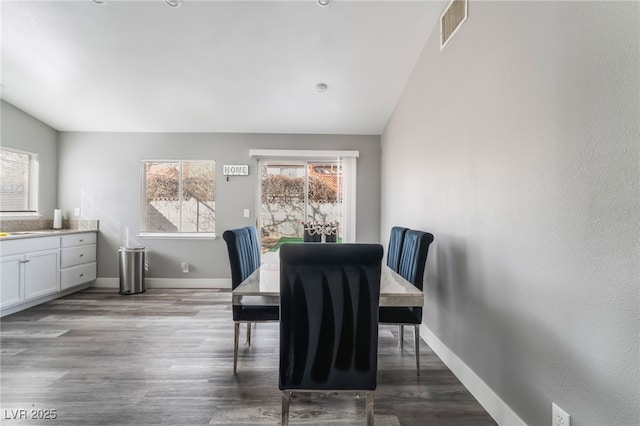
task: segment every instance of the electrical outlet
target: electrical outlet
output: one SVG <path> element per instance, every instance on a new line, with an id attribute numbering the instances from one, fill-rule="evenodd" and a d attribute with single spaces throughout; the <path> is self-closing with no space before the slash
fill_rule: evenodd
<path id="1" fill-rule="evenodd" d="M 552 426 L 570 426 L 570 415 L 567 413 L 554 403 L 552 403 Z"/>
<path id="2" fill-rule="evenodd" d="M 80 216 L 80 208 L 75 208 L 74 211 L 74 216 L 76 217 Z"/>
<path id="3" fill-rule="evenodd" d="M 182 268 L 182 272 L 184 273 L 188 273 L 189 271 L 189 264 L 186 262 L 182 262 L 181 264 Z"/>
<path id="4" fill-rule="evenodd" d="M 250 217 L 250 210 L 248 209 L 244 209 L 243 214 L 244 217 L 246 218 Z"/>

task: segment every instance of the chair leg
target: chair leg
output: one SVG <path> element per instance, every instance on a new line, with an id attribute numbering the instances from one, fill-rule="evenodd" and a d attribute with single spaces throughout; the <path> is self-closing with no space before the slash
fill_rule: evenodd
<path id="1" fill-rule="evenodd" d="M 291 392 L 284 390 L 282 396 L 282 403 L 281 420 L 281 424 L 284 426 L 288 426 L 289 408 Z"/>
<path id="2" fill-rule="evenodd" d="M 233 369 L 233 373 L 236 374 L 237 369 L 238 347 L 239 339 L 240 325 L 238 322 L 234 323 L 234 354 Z"/>
<path id="3" fill-rule="evenodd" d="M 403 348 L 404 334 L 404 327 L 405 326 L 401 325 L 399 327 L 399 344 L 400 348 Z"/>
<path id="4" fill-rule="evenodd" d="M 251 322 L 248 322 L 247 325 L 247 333 L 246 337 L 247 339 L 246 341 L 249 346 L 251 343 Z"/>
<path id="5" fill-rule="evenodd" d="M 366 392 L 366 408 L 367 422 L 367 426 L 373 426 L 374 424 L 374 392 Z"/>
<path id="6" fill-rule="evenodd" d="M 414 344 L 415 348 L 416 366 L 417 372 L 417 376 L 420 376 L 420 363 L 419 356 L 420 336 L 419 325 L 415 325 L 414 328 L 414 338 L 415 342 Z"/>

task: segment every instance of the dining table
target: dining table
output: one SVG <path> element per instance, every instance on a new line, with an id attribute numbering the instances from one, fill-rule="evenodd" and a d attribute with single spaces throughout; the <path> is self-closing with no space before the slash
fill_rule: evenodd
<path id="1" fill-rule="evenodd" d="M 232 305 L 254 305 L 279 306 L 280 280 L 280 262 L 279 251 L 263 253 L 263 264 L 250 275 L 232 291 Z M 421 307 L 425 303 L 422 291 L 386 265 L 382 264 L 381 269 L 380 298 L 379 305 L 390 307 Z"/>

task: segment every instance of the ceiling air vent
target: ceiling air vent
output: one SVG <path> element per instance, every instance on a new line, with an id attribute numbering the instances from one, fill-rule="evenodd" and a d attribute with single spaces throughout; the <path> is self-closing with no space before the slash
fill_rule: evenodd
<path id="1" fill-rule="evenodd" d="M 452 0 L 443 13 L 440 18 L 440 50 L 442 50 L 467 18 L 468 10 L 468 0 Z"/>

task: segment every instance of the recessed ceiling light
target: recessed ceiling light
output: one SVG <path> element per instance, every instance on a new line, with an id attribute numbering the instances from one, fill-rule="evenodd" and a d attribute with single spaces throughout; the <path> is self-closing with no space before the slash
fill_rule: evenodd
<path id="1" fill-rule="evenodd" d="M 330 4 L 330 0 L 317 0 L 317 2 L 320 6 L 325 7 L 329 5 Z"/>
<path id="2" fill-rule="evenodd" d="M 181 5 L 182 1 L 183 0 L 165 0 L 165 3 L 169 6 L 175 8 L 179 7 Z"/>
<path id="3" fill-rule="evenodd" d="M 324 83 L 318 83 L 316 86 L 316 90 L 321 93 L 324 92 L 325 92 L 328 90 L 328 86 Z"/>

